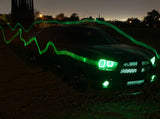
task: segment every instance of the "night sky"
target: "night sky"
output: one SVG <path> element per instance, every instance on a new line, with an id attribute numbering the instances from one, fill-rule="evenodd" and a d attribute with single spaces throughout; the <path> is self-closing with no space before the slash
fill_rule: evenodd
<path id="1" fill-rule="evenodd" d="M 74 12 L 79 14 L 80 18 L 85 17 L 93 16 L 94 18 L 99 16 L 99 14 L 107 20 L 116 20 L 114 19 L 121 20 L 126 20 L 127 18 L 134 17 L 138 17 L 139 19 L 143 19 L 143 17 L 147 15 L 147 12 L 152 10 L 155 9 L 160 11 L 160 0 L 34 0 L 34 5 L 35 9 L 39 10 L 42 14 L 52 15 L 54 17 L 60 13 L 64 13 L 66 15 L 64 16 L 69 16 Z M 0 0 L 0 13 L 4 14 L 5 13 L 10 13 L 11 9 L 11 0 Z"/>

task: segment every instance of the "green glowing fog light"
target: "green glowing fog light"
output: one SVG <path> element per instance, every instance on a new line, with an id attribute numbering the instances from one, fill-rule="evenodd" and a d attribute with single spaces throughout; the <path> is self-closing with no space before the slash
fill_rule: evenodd
<path id="1" fill-rule="evenodd" d="M 155 66 L 155 62 L 156 60 L 155 56 L 150 59 L 150 60 L 153 66 Z"/>
<path id="2" fill-rule="evenodd" d="M 118 64 L 118 62 L 106 60 L 104 59 L 100 59 L 98 63 L 98 66 L 100 70 L 113 71 L 115 70 Z"/>
<path id="3" fill-rule="evenodd" d="M 102 84 L 103 88 L 108 88 L 109 84 L 109 81 L 106 81 Z"/>
<path id="4" fill-rule="evenodd" d="M 156 75 L 152 75 L 151 77 L 151 81 L 149 82 L 154 82 L 156 79 Z"/>

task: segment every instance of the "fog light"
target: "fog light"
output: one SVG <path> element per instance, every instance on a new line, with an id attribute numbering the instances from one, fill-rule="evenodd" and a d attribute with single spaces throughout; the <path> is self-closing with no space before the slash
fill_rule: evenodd
<path id="1" fill-rule="evenodd" d="M 151 77 L 151 81 L 149 82 L 154 82 L 156 79 L 156 75 L 152 75 Z"/>
<path id="2" fill-rule="evenodd" d="M 150 59 L 150 60 L 153 66 L 155 66 L 155 62 L 156 60 L 155 56 Z"/>
<path id="3" fill-rule="evenodd" d="M 104 81 L 102 85 L 103 87 L 104 88 L 108 88 L 109 84 L 109 81 L 105 81 L 105 83 Z"/>

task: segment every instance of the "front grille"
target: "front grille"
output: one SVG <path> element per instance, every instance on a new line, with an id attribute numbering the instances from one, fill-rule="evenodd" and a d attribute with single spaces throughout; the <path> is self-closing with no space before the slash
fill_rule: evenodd
<path id="1" fill-rule="evenodd" d="M 142 72 L 146 72 L 150 70 L 151 64 L 149 61 L 143 61 L 139 62 L 127 62 L 123 63 L 122 68 L 121 66 L 120 74 L 134 74 L 139 72 L 144 73 Z"/>
<path id="2" fill-rule="evenodd" d="M 138 66 L 138 62 L 126 62 L 128 63 L 124 63 L 123 66 L 126 67 L 134 67 Z"/>
<path id="3" fill-rule="evenodd" d="M 126 68 L 128 69 L 121 69 L 120 73 L 123 74 L 130 74 L 138 72 L 137 71 L 137 69 L 135 68 L 130 69 Z"/>

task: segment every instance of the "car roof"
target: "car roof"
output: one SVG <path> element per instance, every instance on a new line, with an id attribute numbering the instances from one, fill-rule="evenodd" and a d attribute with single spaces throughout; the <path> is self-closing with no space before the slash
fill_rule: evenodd
<path id="1" fill-rule="evenodd" d="M 61 34 L 64 34 L 68 32 L 80 32 L 78 33 L 89 31 L 97 31 L 101 32 L 103 31 L 98 28 L 92 26 L 78 25 L 74 24 L 72 25 L 58 25 L 50 26 L 41 30 L 37 35 L 36 37 L 39 39 L 46 39 L 46 40 L 54 37 L 53 36 L 53 35 L 57 35 L 57 36 L 59 35 L 64 36 Z"/>
<path id="2" fill-rule="evenodd" d="M 91 26 L 81 25 L 74 24 L 72 25 L 58 25 L 50 26 L 46 28 L 45 27 L 42 31 L 46 30 L 50 30 L 54 29 L 52 30 L 57 29 L 63 29 L 76 30 L 76 29 L 79 30 L 89 29 L 89 30 L 93 29 L 94 30 L 101 30 L 99 28 Z"/>

